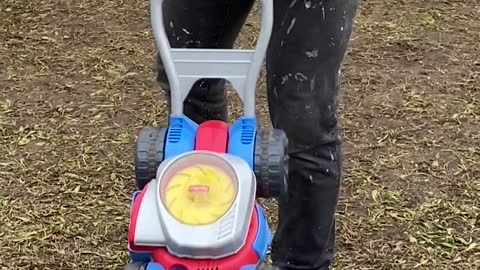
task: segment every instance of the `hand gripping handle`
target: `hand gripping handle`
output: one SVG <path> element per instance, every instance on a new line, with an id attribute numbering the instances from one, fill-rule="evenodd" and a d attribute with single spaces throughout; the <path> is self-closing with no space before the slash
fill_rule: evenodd
<path id="1" fill-rule="evenodd" d="M 164 0 L 151 0 L 151 21 L 154 37 L 168 77 L 171 94 L 171 112 L 172 116 L 179 116 L 183 115 L 183 102 L 193 86 L 198 79 L 217 78 L 226 79 L 231 83 L 240 97 L 244 105 L 244 115 L 247 117 L 255 117 L 255 108 L 256 86 L 257 81 L 265 56 L 272 32 L 273 20 L 273 0 L 261 0 L 262 12 L 261 29 L 259 38 L 255 50 L 219 49 L 203 49 L 171 48 L 170 43 L 167 37 L 163 21 L 163 4 Z"/>

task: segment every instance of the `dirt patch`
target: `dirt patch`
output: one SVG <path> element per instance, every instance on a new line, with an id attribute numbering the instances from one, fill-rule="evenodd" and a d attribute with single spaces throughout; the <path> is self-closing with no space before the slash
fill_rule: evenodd
<path id="1" fill-rule="evenodd" d="M 23 1 L 7 0 L 0 3 L 0 141 L 0 240 L 1 246 L 0 269 L 120 269 L 127 260 L 126 243 L 130 195 L 134 188 L 133 175 L 134 140 L 141 127 L 166 125 L 166 108 L 164 99 L 155 82 L 155 50 L 149 24 L 148 1 L 129 0 L 99 1 Z M 374 0 L 363 1 L 346 61 L 343 68 L 341 110 L 345 163 L 341 197 L 338 209 L 337 269 L 476 269 L 480 267 L 478 256 L 480 250 L 478 221 L 480 190 L 480 83 L 480 12 L 476 1 L 453 1 Z M 256 6 L 236 43 L 239 48 L 254 47 L 259 29 L 258 10 Z M 262 125 L 270 125 L 263 74 L 259 84 L 258 110 Z M 276 222 L 276 202 L 263 201 L 273 226 Z M 241 115 L 238 97 L 231 95 L 231 119 Z"/>

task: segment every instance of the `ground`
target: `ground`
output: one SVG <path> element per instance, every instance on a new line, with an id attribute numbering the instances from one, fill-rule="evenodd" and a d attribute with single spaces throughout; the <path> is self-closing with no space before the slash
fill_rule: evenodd
<path id="1" fill-rule="evenodd" d="M 127 260 L 126 243 L 130 196 L 134 188 L 133 159 L 136 135 L 143 126 L 165 125 L 166 116 L 164 99 L 154 80 L 154 47 L 149 24 L 148 1 L 130 0 L 95 1 L 51 0 L 34 1 L 2 0 L 0 4 L 0 139 L 0 269 L 120 269 Z M 480 163 L 480 11 L 477 0 L 367 0 L 362 2 L 348 54 L 342 72 L 341 114 L 344 160 L 344 177 L 338 211 L 338 233 L 335 269 L 480 269 Z M 258 12 L 257 8 L 248 21 L 237 44 L 241 47 L 252 47 L 258 34 Z M 264 80 L 259 83 L 259 112 L 263 125 L 268 125 Z M 276 220 L 274 203 L 267 201 L 265 205 L 273 226 Z M 231 105 L 238 105 L 238 99 L 232 99 Z M 238 116 L 238 110 L 232 110 L 232 116 Z"/>

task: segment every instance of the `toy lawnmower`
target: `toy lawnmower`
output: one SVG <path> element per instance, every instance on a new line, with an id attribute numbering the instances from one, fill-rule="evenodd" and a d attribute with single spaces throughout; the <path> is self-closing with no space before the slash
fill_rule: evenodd
<path id="1" fill-rule="evenodd" d="M 167 72 L 171 93 L 169 128 L 146 128 L 142 130 L 137 141 L 136 158 L 136 185 L 138 189 L 133 195 L 128 238 L 128 246 L 132 262 L 125 266 L 126 270 L 255 270 L 264 262 L 271 240 L 271 234 L 265 214 L 257 199 L 277 197 L 286 191 L 288 166 L 287 139 L 283 131 L 276 129 L 258 129 L 255 113 L 255 95 L 256 83 L 270 38 L 273 20 L 273 0 L 262 0 L 262 27 L 259 40 L 255 50 L 199 49 L 171 48 L 165 32 L 162 9 L 163 0 L 151 0 L 151 17 L 154 36 Z M 195 82 L 205 78 L 222 78 L 230 81 L 244 103 L 244 115 L 232 125 L 218 120 L 207 121 L 198 125 L 183 114 L 183 102 Z"/>

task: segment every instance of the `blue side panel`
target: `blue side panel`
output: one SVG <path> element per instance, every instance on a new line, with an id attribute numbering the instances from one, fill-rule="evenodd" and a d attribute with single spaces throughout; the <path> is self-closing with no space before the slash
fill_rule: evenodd
<path id="1" fill-rule="evenodd" d="M 170 119 L 170 124 L 168 129 L 167 136 L 165 144 L 165 150 L 164 157 L 165 159 L 179 155 L 194 150 L 195 146 L 196 135 L 198 127 L 198 124 L 197 124 L 186 116 L 181 116 L 177 117 L 171 116 Z"/>
<path id="2" fill-rule="evenodd" d="M 165 268 L 161 265 L 157 263 L 149 263 L 146 268 L 146 270 L 165 270 Z"/>
<path id="3" fill-rule="evenodd" d="M 253 248 L 259 257 L 261 261 L 263 261 L 267 255 L 268 249 L 270 246 L 272 238 L 271 232 L 268 225 L 268 221 L 262 207 L 259 205 L 256 206 L 257 209 L 259 221 L 259 228 L 258 233 L 253 245 Z"/>
<path id="4" fill-rule="evenodd" d="M 137 252 L 129 251 L 131 260 L 135 263 L 136 262 L 143 262 L 147 263 L 151 261 L 151 253 L 143 252 Z"/>
<path id="5" fill-rule="evenodd" d="M 255 139 L 257 128 L 257 118 L 242 117 L 235 122 L 230 128 L 229 133 L 229 138 L 228 153 L 243 158 L 250 166 L 253 171 L 254 165 Z"/>
<path id="6" fill-rule="evenodd" d="M 133 206 L 133 205 L 138 196 L 139 194 L 140 196 L 141 191 L 135 191 L 132 196 L 131 205 L 132 208 Z"/>

